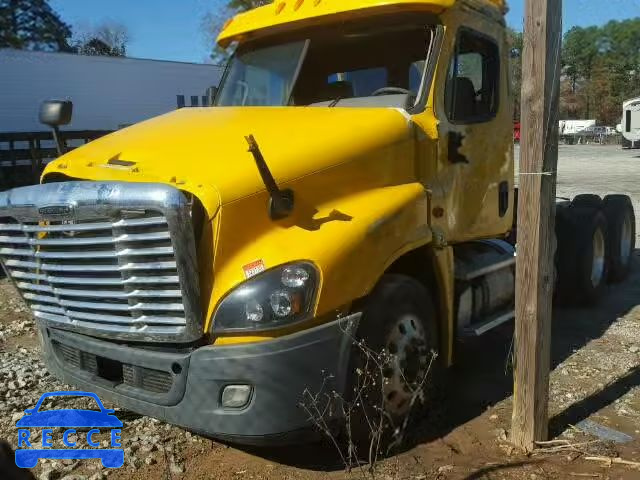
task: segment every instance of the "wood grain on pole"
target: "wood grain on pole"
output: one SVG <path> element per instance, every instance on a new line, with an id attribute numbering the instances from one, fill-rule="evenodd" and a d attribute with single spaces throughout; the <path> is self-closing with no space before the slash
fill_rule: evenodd
<path id="1" fill-rule="evenodd" d="M 516 320 L 515 345 L 514 395 L 511 438 L 514 444 L 529 451 L 533 449 L 536 441 L 546 440 L 548 433 L 548 403 L 552 302 L 554 272 L 553 265 L 555 199 L 558 146 L 558 112 L 559 92 L 562 0 L 526 0 L 522 61 L 521 134 L 516 281 Z"/>

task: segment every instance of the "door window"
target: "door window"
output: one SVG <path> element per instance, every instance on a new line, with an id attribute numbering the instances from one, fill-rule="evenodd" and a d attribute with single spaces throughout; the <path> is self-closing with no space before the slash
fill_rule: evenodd
<path id="1" fill-rule="evenodd" d="M 454 123 L 474 123 L 486 121 L 495 117 L 498 109 L 500 64 L 499 63 L 499 49 L 495 42 L 484 36 L 467 29 L 459 31 L 455 54 L 450 65 L 445 92 L 445 103 L 449 120 Z"/>

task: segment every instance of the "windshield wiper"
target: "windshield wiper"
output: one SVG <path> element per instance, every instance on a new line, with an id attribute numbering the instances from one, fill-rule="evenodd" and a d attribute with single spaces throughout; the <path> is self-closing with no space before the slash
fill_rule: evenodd
<path id="1" fill-rule="evenodd" d="M 328 104 L 328 107 L 335 107 L 338 103 L 338 102 L 342 100 L 342 97 L 340 96 L 338 96 Z"/>
<path id="2" fill-rule="evenodd" d="M 253 135 L 244 136 L 249 146 L 249 151 L 253 156 L 258 170 L 262 180 L 270 196 L 268 207 L 269 216 L 273 221 L 287 217 L 292 212 L 294 205 L 294 195 L 292 189 L 280 189 L 277 184 L 267 164 Z"/>

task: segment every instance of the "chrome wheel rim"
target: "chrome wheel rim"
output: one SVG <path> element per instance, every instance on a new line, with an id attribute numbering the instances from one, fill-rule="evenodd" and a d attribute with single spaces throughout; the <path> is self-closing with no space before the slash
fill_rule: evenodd
<path id="1" fill-rule="evenodd" d="M 594 288 L 599 286 L 603 280 L 605 265 L 605 244 L 604 235 L 601 229 L 597 228 L 593 234 L 592 245 L 593 256 L 591 274 L 591 281 Z"/>
<path id="2" fill-rule="evenodd" d="M 633 228 L 632 230 L 631 217 L 628 215 L 626 215 L 623 220 L 621 232 L 620 247 L 620 253 L 622 264 L 625 265 L 627 264 L 631 256 L 632 245 L 633 241 L 632 234 Z"/>
<path id="3" fill-rule="evenodd" d="M 429 368 L 428 351 L 425 341 L 424 330 L 419 318 L 412 314 L 406 314 L 399 318 L 388 334 L 385 344 L 386 356 L 383 360 L 383 389 L 385 411 L 395 416 L 406 415 L 410 410 L 413 403 L 417 400 L 422 400 L 424 380 Z"/>

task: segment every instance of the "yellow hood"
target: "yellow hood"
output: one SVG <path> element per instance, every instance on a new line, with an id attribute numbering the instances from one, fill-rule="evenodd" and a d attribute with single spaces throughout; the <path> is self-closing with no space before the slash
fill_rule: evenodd
<path id="1" fill-rule="evenodd" d="M 398 110 L 387 108 L 245 107 L 214 107 L 210 108 L 184 108 L 121 130 L 92 142 L 65 155 L 49 165 L 42 178 L 56 172 L 72 177 L 93 180 L 109 180 L 155 182 L 173 184 L 198 196 L 212 216 L 220 205 L 265 190 L 244 136 L 253 134 L 277 182 L 282 184 L 380 149 L 409 138 L 408 119 Z"/>

